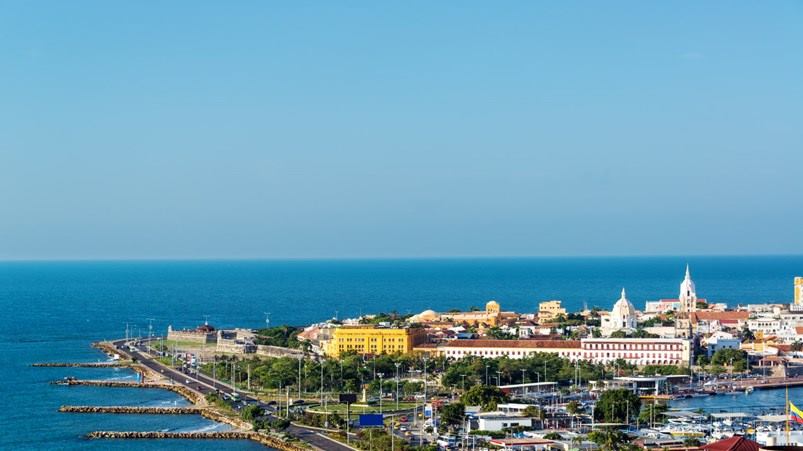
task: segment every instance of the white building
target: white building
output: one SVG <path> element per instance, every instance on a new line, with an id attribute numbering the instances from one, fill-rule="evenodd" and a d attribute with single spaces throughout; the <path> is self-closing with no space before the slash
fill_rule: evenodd
<path id="1" fill-rule="evenodd" d="M 632 364 L 641 366 L 657 364 L 676 365 L 688 365 L 691 360 L 691 342 L 687 339 L 673 338 L 588 338 L 580 340 L 453 340 L 437 346 L 437 354 L 450 358 L 459 359 L 468 356 L 476 356 L 488 358 L 507 357 L 513 359 L 521 359 L 543 352 L 556 354 L 561 357 L 573 360 L 587 360 L 596 363 L 608 363 L 623 359 Z"/>
<path id="2" fill-rule="evenodd" d="M 620 298 L 614 305 L 610 313 L 601 315 L 601 332 L 603 336 L 608 337 L 614 332 L 621 330 L 628 331 L 632 331 L 636 329 L 637 325 L 637 311 L 631 302 L 627 299 L 625 290 L 623 287 Z"/>
<path id="3" fill-rule="evenodd" d="M 675 311 L 679 310 L 680 306 L 680 301 L 677 299 L 661 299 L 656 301 L 647 301 L 645 304 L 645 313 L 665 313 L 671 311 Z"/>
<path id="4" fill-rule="evenodd" d="M 707 348 L 707 354 L 709 358 L 718 350 L 723 349 L 740 349 L 741 345 L 741 341 L 732 334 L 722 331 L 718 331 L 705 339 L 705 344 Z"/>
<path id="5" fill-rule="evenodd" d="M 621 359 L 638 366 L 653 365 L 689 365 L 692 357 L 692 346 L 690 340 L 678 338 L 669 339 L 657 338 L 589 338 L 581 340 L 580 358 L 598 363 L 609 363 Z"/>
<path id="6" fill-rule="evenodd" d="M 515 415 L 507 415 L 501 412 L 491 412 L 478 415 L 478 430 L 498 432 L 506 428 L 521 426 L 529 428 L 532 427 L 532 418 Z"/>

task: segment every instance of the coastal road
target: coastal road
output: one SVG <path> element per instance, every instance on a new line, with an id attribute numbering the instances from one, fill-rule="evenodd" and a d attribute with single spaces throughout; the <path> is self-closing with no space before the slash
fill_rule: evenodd
<path id="1" fill-rule="evenodd" d="M 189 375 L 162 364 L 147 352 L 146 346 L 140 344 L 136 347 L 124 348 L 126 344 L 125 339 L 112 342 L 116 348 L 129 355 L 144 366 L 170 379 L 178 385 L 182 385 L 204 395 L 215 392 L 219 390 L 231 393 L 235 391 L 231 386 L 206 376 L 200 373 Z M 293 424 L 285 430 L 288 434 L 324 450 L 345 451 L 350 451 L 354 449 L 330 438 L 321 435 L 318 430 Z M 266 412 L 271 411 L 271 407 L 255 397 L 239 392 L 246 403 L 257 405 Z"/>

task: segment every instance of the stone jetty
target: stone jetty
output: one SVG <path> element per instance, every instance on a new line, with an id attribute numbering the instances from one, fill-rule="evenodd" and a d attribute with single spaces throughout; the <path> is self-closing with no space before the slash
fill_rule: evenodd
<path id="1" fill-rule="evenodd" d="M 102 387 L 125 388 L 151 388 L 162 389 L 172 391 L 184 397 L 194 404 L 198 404 L 202 400 L 202 396 L 198 393 L 182 385 L 163 383 L 142 383 L 125 381 L 111 380 L 85 380 L 70 378 L 51 382 L 53 384 L 73 386 L 91 386 Z"/>
<path id="2" fill-rule="evenodd" d="M 182 406 L 184 407 L 154 407 L 132 406 L 80 406 L 64 405 L 59 408 L 59 412 L 72 413 L 94 413 L 117 414 L 152 414 L 179 415 L 202 414 L 203 409 L 198 407 Z"/>
<path id="3" fill-rule="evenodd" d="M 244 440 L 250 439 L 252 434 L 248 432 L 240 431 L 197 432 L 177 432 L 155 431 L 94 431 L 89 433 L 86 437 L 90 439 L 98 439 L 102 438 L 109 439 L 221 439 Z"/>
<path id="4" fill-rule="evenodd" d="M 284 451 L 309 451 L 309 449 L 264 433 L 249 431 L 228 431 L 206 432 L 174 432 L 152 431 L 93 431 L 85 436 L 89 439 L 194 439 L 233 440 L 251 440 L 269 447 Z"/>
<path id="5" fill-rule="evenodd" d="M 46 362 L 34 363 L 30 366 L 37 367 L 74 367 L 97 368 L 122 367 L 130 365 L 131 362 L 125 361 L 115 361 L 113 362 Z"/>

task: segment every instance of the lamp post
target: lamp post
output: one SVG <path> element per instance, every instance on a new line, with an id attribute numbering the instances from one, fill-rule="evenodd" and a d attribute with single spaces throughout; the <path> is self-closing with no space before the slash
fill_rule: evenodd
<path id="1" fill-rule="evenodd" d="M 485 367 L 485 384 L 486 386 L 489 385 L 488 373 L 489 365 L 490 364 L 486 364 Z"/>
<path id="2" fill-rule="evenodd" d="M 396 397 L 395 395 L 396 401 L 396 411 L 400 410 L 399 409 L 399 381 L 400 383 L 399 374 L 399 370 L 401 363 L 399 362 L 395 362 L 396 372 Z"/>
<path id="3" fill-rule="evenodd" d="M 466 374 L 461 374 L 462 391 L 465 392 L 465 380 Z"/>
<path id="4" fill-rule="evenodd" d="M 521 370 L 522 374 L 522 383 L 523 385 L 526 381 L 525 382 L 525 377 L 526 369 L 522 368 Z"/>
<path id="5" fill-rule="evenodd" d="M 381 372 L 376 374 L 378 376 L 380 381 L 379 386 L 379 412 L 381 415 L 382 411 L 382 385 L 384 373 Z"/>
<path id="6" fill-rule="evenodd" d="M 302 380 L 301 376 L 302 366 L 302 358 L 303 357 L 299 356 L 298 363 L 298 379 L 297 398 L 301 400 L 301 386 Z"/>

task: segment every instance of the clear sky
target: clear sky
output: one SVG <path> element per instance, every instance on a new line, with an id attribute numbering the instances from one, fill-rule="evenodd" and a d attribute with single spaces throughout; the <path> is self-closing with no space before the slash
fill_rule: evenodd
<path id="1" fill-rule="evenodd" d="M 193 2 L 9 1 L 0 10 L 0 259 L 56 258 L 345 257 L 803 253 L 803 2 L 732 2 L 409 1 L 401 2 Z"/>

